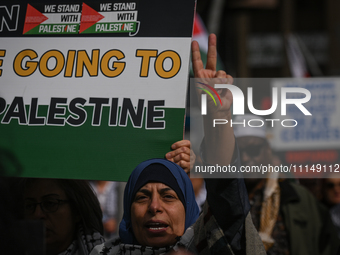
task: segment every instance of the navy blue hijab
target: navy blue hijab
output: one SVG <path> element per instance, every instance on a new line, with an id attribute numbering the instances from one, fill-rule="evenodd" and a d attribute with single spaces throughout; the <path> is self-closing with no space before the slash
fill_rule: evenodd
<path id="1" fill-rule="evenodd" d="M 196 202 L 192 184 L 188 176 L 181 167 L 174 163 L 168 160 L 162 159 L 150 159 L 139 164 L 130 175 L 129 179 L 125 188 L 124 195 L 124 215 L 119 227 L 119 235 L 121 239 L 122 243 L 131 244 L 138 244 L 133 234 L 131 223 L 131 205 L 133 201 L 134 197 L 136 193 L 136 185 L 140 186 L 140 177 L 142 172 L 148 167 L 153 164 L 160 164 L 168 169 L 175 179 L 182 193 L 185 202 L 184 206 L 186 214 L 185 219 L 185 230 L 194 223 L 195 223 L 199 215 L 199 209 Z M 150 181 L 154 181 L 152 177 L 150 175 Z M 176 192 L 178 196 L 182 196 L 177 192 Z"/>

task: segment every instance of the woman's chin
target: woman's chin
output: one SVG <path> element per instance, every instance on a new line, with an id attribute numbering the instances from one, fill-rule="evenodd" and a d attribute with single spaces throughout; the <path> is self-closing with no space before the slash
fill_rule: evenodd
<path id="1" fill-rule="evenodd" d="M 177 241 L 175 237 L 167 237 L 161 236 L 163 237 L 155 237 L 145 240 L 145 241 L 144 245 L 152 247 L 160 248 L 174 245 Z"/>

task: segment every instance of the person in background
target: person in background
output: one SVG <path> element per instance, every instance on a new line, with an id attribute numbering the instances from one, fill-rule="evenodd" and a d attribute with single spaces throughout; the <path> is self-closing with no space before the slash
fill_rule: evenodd
<path id="1" fill-rule="evenodd" d="M 4 163 L 0 159 L 0 248 L 0 253 L 8 255 L 27 254 L 31 254 L 25 245 L 23 238 L 27 237 L 21 233 L 21 238 L 22 239 L 18 240 L 18 230 L 20 231 L 21 229 L 15 227 L 19 220 L 15 216 L 15 206 L 14 202 L 15 200 L 9 186 L 9 182 L 10 178 L 6 176 L 7 174 L 7 170 Z"/>
<path id="2" fill-rule="evenodd" d="M 200 212 L 202 211 L 204 204 L 206 200 L 207 191 L 206 190 L 204 178 L 196 174 L 194 178 L 192 175 L 189 175 L 191 181 L 193 186 L 195 197 L 196 202 L 199 208 Z M 196 156 L 194 164 L 192 164 L 193 168 L 195 164 L 202 165 L 204 165 L 200 156 Z"/>
<path id="3" fill-rule="evenodd" d="M 18 208 L 21 208 L 19 217 L 32 220 L 40 220 L 44 223 L 45 231 L 45 245 L 46 255 L 88 255 L 95 246 L 104 242 L 103 235 L 102 214 L 98 200 L 91 187 L 87 181 L 77 180 L 55 179 L 19 178 L 12 183 L 12 190 L 16 195 L 18 203 Z"/>
<path id="4" fill-rule="evenodd" d="M 199 210 L 202 211 L 204 203 L 205 203 L 207 192 L 205 187 L 205 183 L 203 178 L 190 178 L 191 181 L 193 186 L 195 197 L 196 202 L 199 207 Z"/>
<path id="5" fill-rule="evenodd" d="M 96 180 L 98 181 L 91 181 L 90 183 L 92 187 L 96 194 L 100 204 L 103 215 L 103 219 L 102 219 L 104 230 L 104 236 L 105 240 L 112 238 L 117 232 L 117 216 L 118 198 L 117 193 L 118 183 L 111 181 L 102 181 Z"/>
<path id="6" fill-rule="evenodd" d="M 322 188 L 322 195 L 323 199 L 322 200 L 323 202 L 329 209 L 333 223 L 337 229 L 339 239 L 340 237 L 340 178 L 339 173 L 331 173 L 327 175 L 327 178 L 323 179 Z"/>
<path id="7" fill-rule="evenodd" d="M 339 246 L 339 240 L 337 236 L 329 214 L 326 208 L 320 204 L 312 194 L 308 190 L 301 186 L 288 180 L 280 181 L 277 173 L 262 177 L 260 173 L 249 175 L 244 177 L 251 205 L 251 213 L 254 224 L 258 231 L 268 254 L 315 255 L 335 254 Z M 240 151 L 241 165 L 245 167 L 260 166 L 267 166 L 273 162 L 271 148 L 266 137 L 266 130 L 265 126 L 259 127 L 252 127 L 240 125 L 233 125 L 235 137 Z M 247 123 L 251 119 L 262 119 L 261 117 L 250 114 L 235 117 L 234 122 L 243 122 Z"/>

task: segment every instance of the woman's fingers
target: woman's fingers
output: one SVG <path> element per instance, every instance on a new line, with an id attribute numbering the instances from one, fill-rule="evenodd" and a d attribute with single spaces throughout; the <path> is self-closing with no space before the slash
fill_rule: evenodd
<path id="1" fill-rule="evenodd" d="M 217 52 L 216 45 L 217 45 L 216 40 L 217 42 L 216 35 L 214 34 L 210 34 L 209 37 L 208 43 L 208 47 L 207 60 L 206 69 L 214 71 L 216 71 L 217 56 Z"/>
<path id="2" fill-rule="evenodd" d="M 180 147 L 177 149 L 167 153 L 166 156 L 166 158 L 176 163 L 177 162 L 181 160 L 186 160 L 190 162 L 190 148 L 186 147 Z"/>
<path id="3" fill-rule="evenodd" d="M 204 69 L 203 61 L 202 61 L 200 52 L 199 45 L 197 41 L 193 41 L 191 45 L 192 55 L 192 62 L 193 70 L 196 78 L 200 71 Z"/>
<path id="4" fill-rule="evenodd" d="M 194 164 L 196 156 L 195 155 L 190 149 L 191 145 L 190 141 L 188 140 L 182 140 L 173 144 L 171 147 L 174 151 L 171 151 L 166 154 L 166 158 L 182 167 L 186 173 L 190 173 L 190 167 Z"/>
<path id="5" fill-rule="evenodd" d="M 171 145 L 171 149 L 175 150 L 176 149 L 180 148 L 181 147 L 188 147 L 190 150 L 191 146 L 191 142 L 188 140 L 181 140 L 179 141 L 178 141 Z"/>
<path id="6" fill-rule="evenodd" d="M 216 41 L 216 35 L 212 34 L 209 36 L 208 47 L 207 60 L 206 67 L 204 67 L 203 60 L 202 62 L 199 45 L 197 41 L 193 41 L 191 46 L 192 52 L 192 62 L 195 78 L 212 78 L 215 76 L 216 72 L 217 56 Z"/>

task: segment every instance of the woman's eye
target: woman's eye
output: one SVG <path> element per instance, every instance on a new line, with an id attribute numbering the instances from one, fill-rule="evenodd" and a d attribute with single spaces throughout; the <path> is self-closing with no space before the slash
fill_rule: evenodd
<path id="1" fill-rule="evenodd" d="M 139 195 L 141 196 L 136 196 L 135 201 L 139 201 L 147 199 L 147 196 L 143 195 Z"/>
<path id="2" fill-rule="evenodd" d="M 58 203 L 54 201 L 44 201 L 43 204 L 43 206 L 47 209 L 55 207 Z"/>
<path id="3" fill-rule="evenodd" d="M 175 199 L 175 196 L 171 195 L 172 194 L 168 194 L 164 196 L 164 198 L 169 199 Z"/>
<path id="4" fill-rule="evenodd" d="M 25 209 L 31 209 L 36 205 L 32 203 L 33 204 L 25 204 L 24 208 L 25 206 Z"/>

